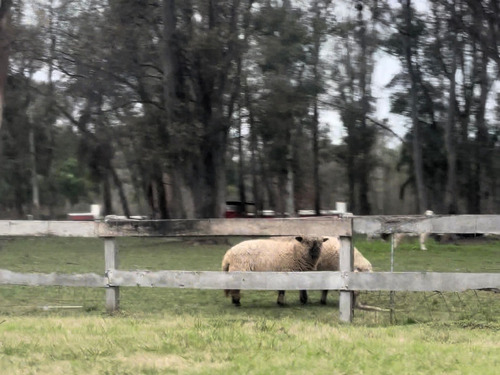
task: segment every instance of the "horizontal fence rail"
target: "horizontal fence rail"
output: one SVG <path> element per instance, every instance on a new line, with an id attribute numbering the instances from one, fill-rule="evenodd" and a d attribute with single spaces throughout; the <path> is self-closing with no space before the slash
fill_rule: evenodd
<path id="1" fill-rule="evenodd" d="M 108 281 L 105 276 L 93 273 L 77 274 L 64 274 L 52 273 L 48 274 L 36 273 L 20 273 L 9 271 L 11 270 L 0 269 L 0 285 L 15 285 L 38 286 L 59 286 L 82 287 L 108 287 Z"/>
<path id="2" fill-rule="evenodd" d="M 208 236 L 277 236 L 302 234 L 319 236 L 326 235 L 349 236 L 353 233 L 363 234 L 402 233 L 463 233 L 472 234 L 477 233 L 500 234 L 500 215 L 474 215 L 440 216 L 427 217 L 422 215 L 411 215 L 407 216 L 359 216 L 339 218 L 334 217 L 271 219 L 220 219 L 176 220 L 116 220 L 88 222 L 52 221 L 0 220 L 0 236 L 48 236 L 71 237 L 125 237 L 129 236 L 142 237 L 185 237 Z"/>
<path id="3" fill-rule="evenodd" d="M 409 216 L 357 216 L 353 217 L 353 233 L 362 234 L 420 233 L 453 234 L 459 233 L 466 234 L 500 234 L 500 215 L 472 215 L 434 216 L 430 217 L 421 215 L 411 215 Z"/>
<path id="4" fill-rule="evenodd" d="M 500 273 L 452 273 L 430 272 L 375 272 L 371 273 L 318 271 L 306 272 L 239 272 L 199 271 L 161 271 L 137 270 L 133 271 L 111 270 L 104 276 L 93 273 L 79 274 L 46 274 L 30 273 L 24 274 L 0 269 L 0 285 L 53 286 L 94 287 L 130 287 L 134 286 L 145 287 L 183 288 L 200 289 L 239 289 L 262 290 L 335 290 L 388 291 L 436 291 L 459 292 L 470 290 L 476 290 L 497 289 L 500 285 Z"/>
<path id="5" fill-rule="evenodd" d="M 458 292 L 467 290 L 500 289 L 500 273 L 386 272 L 361 273 L 352 272 L 353 254 L 352 233 L 366 234 L 399 233 L 482 233 L 500 234 L 500 215 L 420 216 L 373 216 L 267 219 L 211 219 L 189 220 L 113 220 L 89 222 L 54 221 L 0 221 L 0 236 L 29 236 L 94 237 L 104 239 L 104 274 L 87 273 L 83 274 L 66 274 L 18 273 L 0 268 L 0 285 L 59 286 L 84 287 L 101 287 L 106 289 L 106 309 L 111 312 L 119 308 L 119 288 L 132 286 L 147 287 L 214 289 L 295 290 L 340 290 L 339 308 L 341 321 L 352 321 L 353 291 L 447 291 Z M 118 252 L 115 237 L 192 237 L 215 236 L 288 236 L 293 235 L 339 236 L 341 240 L 339 272 L 240 272 L 194 271 L 155 271 L 141 270 L 125 271 L 119 269 Z"/>
<path id="6" fill-rule="evenodd" d="M 351 219 L 343 218 L 293 219 L 210 219 L 188 220 L 118 220 L 87 222 L 53 221 L 0 221 L 0 236 L 49 236 L 72 237 L 185 237 L 210 236 L 289 236 L 293 235 L 330 236 L 350 236 L 352 232 Z"/>

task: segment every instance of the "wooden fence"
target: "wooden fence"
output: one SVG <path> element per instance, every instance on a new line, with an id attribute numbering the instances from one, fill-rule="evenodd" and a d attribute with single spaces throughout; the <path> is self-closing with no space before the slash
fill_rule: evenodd
<path id="1" fill-rule="evenodd" d="M 95 237 L 104 238 L 104 273 L 100 275 L 94 273 L 78 274 L 60 274 L 20 273 L 0 269 L 0 285 L 61 286 L 102 287 L 106 290 L 106 310 L 112 312 L 119 308 L 119 288 L 130 286 L 211 289 L 296 290 L 340 290 L 339 310 L 341 321 L 350 322 L 353 316 L 353 291 L 464 291 L 470 289 L 500 289 L 500 273 L 387 272 L 359 273 L 352 272 L 353 260 L 352 233 L 368 234 L 419 233 L 477 233 L 500 234 L 500 215 L 462 215 L 457 216 L 388 216 L 332 217 L 276 219 L 215 219 L 144 221 L 120 220 L 101 222 L 41 221 L 0 221 L 0 236 L 36 236 Z M 129 236 L 154 237 L 243 236 L 284 236 L 296 235 L 339 236 L 341 240 L 340 265 L 338 272 L 241 272 L 189 271 L 124 271 L 119 269 L 118 250 L 115 238 Z"/>

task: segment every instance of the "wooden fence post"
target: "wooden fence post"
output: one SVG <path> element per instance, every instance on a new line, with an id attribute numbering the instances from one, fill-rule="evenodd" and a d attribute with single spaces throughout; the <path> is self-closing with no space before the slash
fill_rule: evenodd
<path id="1" fill-rule="evenodd" d="M 107 277 L 111 271 L 112 272 L 118 268 L 118 248 L 115 237 L 104 238 L 105 244 L 105 272 Z M 107 286 L 106 291 L 106 299 L 105 303 L 107 312 L 109 313 L 113 313 L 117 311 L 119 307 L 119 287 L 115 286 Z"/>
<path id="2" fill-rule="evenodd" d="M 339 269 L 341 273 L 341 277 L 345 280 L 346 277 L 345 272 L 352 272 L 353 268 L 353 254 L 352 237 L 340 237 L 341 245 L 339 263 Z M 339 303 L 340 321 L 345 322 L 351 322 L 353 317 L 353 307 L 354 295 L 352 291 L 347 291 L 341 290 L 340 293 Z"/>

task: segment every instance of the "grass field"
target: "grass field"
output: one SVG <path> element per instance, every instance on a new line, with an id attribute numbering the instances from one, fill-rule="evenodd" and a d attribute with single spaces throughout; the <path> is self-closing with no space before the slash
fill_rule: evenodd
<path id="1" fill-rule="evenodd" d="M 287 292 L 287 307 L 281 308 L 276 305 L 276 293 L 269 291 L 243 291 L 241 308 L 234 307 L 221 291 L 148 288 L 121 288 L 121 312 L 113 316 L 104 314 L 104 289 L 86 288 L 2 286 L 0 290 L 0 374 L 227 374 L 295 374 L 312 373 L 355 374 L 500 374 L 500 295 L 489 292 L 439 293 L 395 293 L 395 324 L 390 324 L 388 312 L 356 311 L 353 325 L 340 324 L 338 317 L 338 293 L 331 291 L 327 306 L 319 305 L 319 292 L 310 292 L 310 304 L 303 306 L 298 300 L 298 292 Z M 1 238 L 0 243 L 0 268 L 21 272 L 100 273 L 104 272 L 102 240 L 57 238 Z M 441 244 L 431 241 L 427 252 L 419 251 L 416 241 L 410 239 L 396 251 L 394 271 L 500 272 L 500 242 L 491 240 L 464 241 L 458 244 Z M 219 270 L 222 257 L 229 245 L 200 245 L 163 239 L 129 239 L 119 239 L 120 269 L 136 269 Z M 355 244 L 372 263 L 376 272 L 390 270 L 389 244 L 383 242 L 356 239 Z M 389 307 L 389 293 L 373 292 L 360 295 L 363 302 L 385 308 Z M 55 306 L 82 306 L 74 309 L 51 309 Z"/>

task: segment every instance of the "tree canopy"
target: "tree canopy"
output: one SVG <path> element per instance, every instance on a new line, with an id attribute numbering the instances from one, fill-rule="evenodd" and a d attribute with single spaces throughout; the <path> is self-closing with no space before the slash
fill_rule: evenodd
<path id="1" fill-rule="evenodd" d="M 229 200 L 255 203 L 257 216 L 269 209 L 282 216 L 296 216 L 302 210 L 322 211 L 335 209 L 335 202 L 346 201 L 353 214 L 388 214 L 421 213 L 429 208 L 439 213 L 492 213 L 500 209 L 499 156 L 500 91 L 499 0 L 430 0 L 424 4 L 406 0 L 396 4 L 385 0 L 346 1 L 312 0 L 308 2 L 267 0 L 151 0 L 143 2 L 127 0 L 33 0 L 15 3 L 2 1 L 0 7 L 0 102 L 2 109 L 0 131 L 0 210 L 5 217 L 24 217 L 28 214 L 43 218 L 56 218 L 94 203 L 102 204 L 104 214 L 145 215 L 154 218 L 198 218 L 223 217 Z M 374 70 L 389 59 L 400 68 L 383 90 L 390 93 L 390 112 L 383 117 L 376 110 L 382 101 Z M 324 114 L 333 112 L 338 120 L 323 122 Z M 333 127 L 341 130 L 342 137 L 334 138 Z"/>

